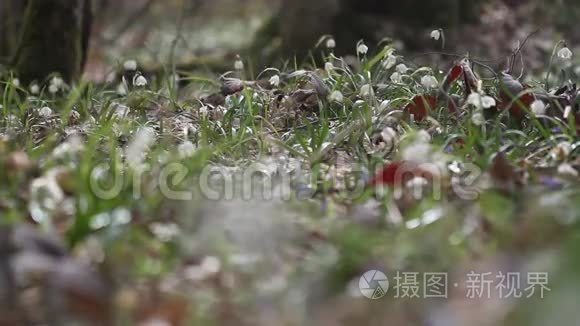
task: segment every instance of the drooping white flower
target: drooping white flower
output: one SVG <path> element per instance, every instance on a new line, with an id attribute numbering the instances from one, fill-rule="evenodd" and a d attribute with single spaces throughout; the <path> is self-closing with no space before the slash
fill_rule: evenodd
<path id="1" fill-rule="evenodd" d="M 467 99 L 467 103 L 471 105 L 476 107 L 480 107 L 481 105 L 481 96 L 479 93 L 475 93 L 475 92 L 469 95 Z"/>
<path id="2" fill-rule="evenodd" d="M 52 84 L 50 85 L 49 85 L 48 89 L 49 93 L 54 94 L 56 94 L 59 90 L 57 86 L 53 84 Z"/>
<path id="3" fill-rule="evenodd" d="M 429 143 L 421 141 L 416 141 L 411 144 L 403 149 L 401 154 L 402 159 L 406 161 L 417 162 L 422 162 L 429 161 L 431 157 L 433 151 L 432 147 Z"/>
<path id="4" fill-rule="evenodd" d="M 573 166 L 568 163 L 563 163 L 559 165 L 557 170 L 560 175 L 572 177 L 577 177 L 579 176 L 579 172 Z"/>
<path id="5" fill-rule="evenodd" d="M 334 49 L 336 46 L 336 42 L 334 38 L 328 38 L 326 41 L 326 47 L 329 49 Z"/>
<path id="6" fill-rule="evenodd" d="M 137 75 L 133 82 L 134 86 L 139 87 L 143 87 L 147 86 L 148 82 L 146 78 L 142 75 L 139 75 L 138 77 Z"/>
<path id="7" fill-rule="evenodd" d="M 477 111 L 473 113 L 471 119 L 472 123 L 478 126 L 480 126 L 484 124 L 485 123 L 485 119 L 483 114 L 479 111 Z"/>
<path id="8" fill-rule="evenodd" d="M 38 115 L 41 117 L 46 119 L 51 117 L 53 114 L 53 112 L 51 108 L 47 106 L 44 106 L 46 107 L 42 107 L 38 112 Z"/>
<path id="9" fill-rule="evenodd" d="M 546 106 L 543 101 L 539 100 L 537 100 L 533 102 L 530 107 L 534 115 L 544 115 L 546 111 Z"/>
<path id="10" fill-rule="evenodd" d="M 71 137 L 57 146 L 52 152 L 52 157 L 56 159 L 69 159 L 75 155 L 83 151 L 85 147 L 81 138 L 75 135 Z"/>
<path id="11" fill-rule="evenodd" d="M 270 85 L 272 85 L 274 87 L 278 87 L 280 84 L 280 76 L 278 75 L 273 75 L 269 80 Z"/>
<path id="12" fill-rule="evenodd" d="M 393 54 L 389 54 L 384 60 L 383 63 L 383 67 L 388 70 L 389 69 L 390 69 L 396 65 L 397 59 Z"/>
<path id="13" fill-rule="evenodd" d="M 156 136 L 155 132 L 152 128 L 148 127 L 141 127 L 137 132 L 127 147 L 125 151 L 125 155 L 128 164 L 131 168 L 136 169 L 141 165 L 151 146 L 155 141 Z"/>
<path id="14" fill-rule="evenodd" d="M 361 108 L 366 105 L 366 102 L 363 100 L 358 100 L 353 103 L 353 108 L 356 109 Z"/>
<path id="15" fill-rule="evenodd" d="M 135 60 L 128 60 L 123 63 L 123 66 L 126 71 L 136 71 L 138 67 L 137 61 Z"/>
<path id="16" fill-rule="evenodd" d="M 30 93 L 34 95 L 38 95 L 40 92 L 40 88 L 38 84 L 32 84 L 30 87 Z"/>
<path id="17" fill-rule="evenodd" d="M 569 105 L 565 107 L 564 113 L 563 115 L 564 119 L 568 119 L 570 115 L 572 112 L 572 106 Z"/>
<path id="18" fill-rule="evenodd" d="M 20 80 L 16 78 L 15 77 L 12 81 L 12 85 L 15 87 L 20 87 Z"/>
<path id="19" fill-rule="evenodd" d="M 28 208 L 33 219 L 38 223 L 44 224 L 49 222 L 49 218 L 54 211 L 58 209 L 59 206 L 65 197 L 64 191 L 60 187 L 54 175 L 55 174 L 48 174 L 36 179 L 31 182 L 29 191 L 30 195 L 29 206 Z"/>
<path id="20" fill-rule="evenodd" d="M 421 83 L 424 88 L 429 89 L 437 88 L 438 86 L 438 82 L 436 78 L 434 76 L 430 75 L 426 75 L 421 78 Z"/>
<path id="21" fill-rule="evenodd" d="M 329 74 L 333 71 L 335 67 L 334 66 L 332 62 L 326 62 L 325 65 L 325 71 Z"/>
<path id="22" fill-rule="evenodd" d="M 342 93 L 340 91 L 336 90 L 332 92 L 331 93 L 328 98 L 331 102 L 343 103 L 344 97 Z"/>
<path id="23" fill-rule="evenodd" d="M 398 72 L 394 72 L 390 77 L 390 78 L 393 83 L 400 84 L 402 83 L 402 75 Z"/>
<path id="24" fill-rule="evenodd" d="M 380 103 L 379 107 L 379 111 L 382 111 L 380 112 L 387 110 L 389 108 L 390 104 L 391 101 L 389 100 L 384 100 Z"/>
<path id="25" fill-rule="evenodd" d="M 117 86 L 117 90 L 116 90 L 118 95 L 125 96 L 128 94 L 128 89 L 126 83 L 122 82 Z"/>
<path id="26" fill-rule="evenodd" d="M 481 106 L 485 109 L 491 108 L 495 106 L 496 106 L 496 102 L 494 98 L 486 95 L 481 97 Z"/>
<path id="27" fill-rule="evenodd" d="M 397 65 L 396 68 L 397 72 L 399 72 L 401 74 L 406 74 L 409 69 L 406 65 L 401 63 L 402 64 Z"/>
<path id="28" fill-rule="evenodd" d="M 361 55 L 365 55 L 367 54 L 369 49 L 367 45 L 361 42 L 358 46 L 357 49 L 357 53 Z"/>
<path id="29" fill-rule="evenodd" d="M 234 69 L 238 71 L 240 71 L 244 70 L 244 63 L 239 56 L 236 60 L 234 63 Z"/>
<path id="30" fill-rule="evenodd" d="M 392 144 L 396 143 L 398 138 L 398 134 L 394 129 L 390 127 L 387 127 L 382 130 L 380 135 L 384 141 L 384 142 Z"/>
<path id="31" fill-rule="evenodd" d="M 64 81 L 61 77 L 55 76 L 51 79 L 51 80 L 50 84 L 55 86 L 59 89 L 63 87 L 64 85 Z"/>
<path id="32" fill-rule="evenodd" d="M 177 149 L 180 157 L 183 158 L 187 158 L 191 157 L 195 154 L 196 148 L 194 144 L 190 141 L 186 141 L 180 144 L 179 144 Z"/>
<path id="33" fill-rule="evenodd" d="M 467 103 L 477 108 L 481 108 L 486 109 L 493 107 L 497 104 L 494 98 L 490 96 L 484 95 L 479 94 L 474 92 L 469 95 L 467 99 Z"/>
<path id="34" fill-rule="evenodd" d="M 436 41 L 440 40 L 441 36 L 441 30 L 437 29 L 432 31 L 431 30 L 430 37 Z"/>
<path id="35" fill-rule="evenodd" d="M 370 84 L 366 84 L 362 86 L 360 90 L 360 96 L 363 98 L 368 98 L 374 95 L 374 92 L 372 87 Z"/>
<path id="36" fill-rule="evenodd" d="M 199 112 L 200 116 L 204 117 L 207 116 L 208 112 L 209 112 L 209 108 L 206 106 L 202 106 L 201 108 L 200 106 Z"/>
<path id="37" fill-rule="evenodd" d="M 571 50 L 567 47 L 564 47 L 560 49 L 557 54 L 559 58 L 566 60 L 568 60 L 572 58 L 573 54 Z"/>

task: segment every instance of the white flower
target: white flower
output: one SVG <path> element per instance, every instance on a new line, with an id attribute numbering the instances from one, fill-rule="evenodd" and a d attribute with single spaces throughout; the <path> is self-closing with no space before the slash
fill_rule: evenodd
<path id="1" fill-rule="evenodd" d="M 492 107 L 496 106 L 496 102 L 494 98 L 490 96 L 485 96 L 481 97 L 481 104 L 484 109 L 492 108 Z"/>
<path id="2" fill-rule="evenodd" d="M 270 85 L 275 86 L 273 87 L 278 87 L 280 83 L 280 79 L 279 75 L 273 75 L 269 80 Z"/>
<path id="3" fill-rule="evenodd" d="M 483 112 L 476 111 L 478 112 L 474 112 L 471 118 L 472 123 L 478 126 L 480 126 L 484 124 L 485 123 L 485 119 L 483 114 L 481 113 Z"/>
<path id="4" fill-rule="evenodd" d="M 244 70 L 244 64 L 242 60 L 238 57 L 234 63 L 234 69 L 239 71 Z"/>
<path id="5" fill-rule="evenodd" d="M 152 223 L 149 227 L 152 233 L 160 240 L 166 242 L 170 241 L 176 237 L 180 234 L 180 230 L 179 226 L 174 223 Z"/>
<path id="6" fill-rule="evenodd" d="M 51 84 L 50 86 L 49 84 L 48 91 L 52 94 L 56 94 L 58 91 L 59 90 L 57 86 L 53 84 Z"/>
<path id="7" fill-rule="evenodd" d="M 180 144 L 179 144 L 177 149 L 180 157 L 182 158 L 186 158 L 191 157 L 195 154 L 196 148 L 194 144 L 190 141 L 186 141 Z"/>
<path id="8" fill-rule="evenodd" d="M 397 59 L 394 55 L 390 54 L 384 59 L 383 63 L 383 67 L 388 70 L 389 69 L 390 69 L 396 65 Z"/>
<path id="9" fill-rule="evenodd" d="M 209 108 L 206 106 L 202 106 L 201 108 L 200 106 L 199 112 L 200 116 L 204 117 L 207 116 L 208 112 L 209 112 Z"/>
<path id="10" fill-rule="evenodd" d="M 42 117 L 46 119 L 51 117 L 53 113 L 52 109 L 50 107 L 44 106 L 46 107 L 42 107 L 38 112 L 39 116 Z"/>
<path id="11" fill-rule="evenodd" d="M 564 116 L 563 114 L 564 119 L 568 119 L 572 111 L 572 106 L 568 106 L 570 105 L 566 106 L 566 107 L 564 111 Z"/>
<path id="12" fill-rule="evenodd" d="M 122 82 L 118 84 L 117 90 L 117 94 L 123 96 L 127 95 L 128 93 L 128 91 L 126 83 Z"/>
<path id="13" fill-rule="evenodd" d="M 342 93 L 340 91 L 336 90 L 329 95 L 329 101 L 333 102 L 342 103 L 344 99 L 344 97 Z"/>
<path id="14" fill-rule="evenodd" d="M 557 170 L 560 175 L 573 177 L 577 177 L 579 176 L 579 172 L 571 165 L 568 163 L 561 163 L 563 164 L 559 165 Z"/>
<path id="15" fill-rule="evenodd" d="M 29 206 L 29 210 L 32 217 L 37 223 L 47 223 L 50 216 L 59 206 L 65 197 L 63 190 L 60 187 L 54 175 L 54 174 L 47 175 L 36 179 L 31 182 L 29 190 L 30 195 Z"/>
<path id="16" fill-rule="evenodd" d="M 396 68 L 397 72 L 399 72 L 401 74 L 405 74 L 409 69 L 406 65 L 401 63 L 402 64 L 397 65 Z"/>
<path id="17" fill-rule="evenodd" d="M 391 127 L 387 127 L 382 130 L 380 134 L 385 143 L 394 144 L 397 140 L 398 139 L 398 135 L 396 131 L 392 128 Z"/>
<path id="18" fill-rule="evenodd" d="M 421 78 L 421 83 L 424 88 L 429 89 L 436 88 L 438 87 L 438 83 L 437 79 L 433 76 L 429 75 L 426 75 Z"/>
<path id="19" fill-rule="evenodd" d="M 467 99 L 467 103 L 476 107 L 480 107 L 481 103 L 481 96 L 479 93 L 475 93 L 475 92 L 469 95 Z"/>
<path id="20" fill-rule="evenodd" d="M 125 155 L 127 162 L 130 167 L 134 169 L 138 169 L 141 165 L 151 146 L 155 143 L 156 135 L 154 130 L 150 127 L 142 127 L 136 133 L 127 147 L 125 151 Z"/>
<path id="21" fill-rule="evenodd" d="M 138 67 L 137 61 L 135 60 L 128 60 L 123 63 L 123 66 L 126 71 L 136 71 Z"/>
<path id="22" fill-rule="evenodd" d="M 563 48 L 559 50 L 557 54 L 559 58 L 566 60 L 568 60 L 572 58 L 573 54 L 571 50 L 567 47 L 563 47 Z"/>
<path id="23" fill-rule="evenodd" d="M 334 66 L 332 62 L 326 62 L 325 65 L 325 71 L 329 74 L 333 71 L 335 67 Z"/>
<path id="24" fill-rule="evenodd" d="M 542 100 L 537 100 L 533 102 L 530 107 L 532 111 L 536 116 L 539 115 L 544 115 L 546 111 L 546 107 Z"/>
<path id="25" fill-rule="evenodd" d="M 467 103 L 474 106 L 478 108 L 482 108 L 487 109 L 495 106 L 496 102 L 494 98 L 490 96 L 484 95 L 483 97 L 481 94 L 477 93 L 472 93 L 468 96 Z"/>
<path id="26" fill-rule="evenodd" d="M 20 83 L 19 79 L 15 78 L 12 81 L 12 85 L 15 87 L 20 87 Z"/>
<path id="27" fill-rule="evenodd" d="M 366 84 L 362 86 L 360 90 L 360 96 L 363 98 L 367 98 L 373 96 L 374 94 L 372 86 L 370 84 Z"/>
<path id="28" fill-rule="evenodd" d="M 438 30 L 435 30 L 431 31 L 430 36 L 430 37 L 436 41 L 438 41 L 441 37 L 441 31 L 437 29 Z"/>
<path id="29" fill-rule="evenodd" d="M 148 82 L 146 78 L 142 75 L 139 75 L 138 77 L 137 75 L 133 82 L 134 86 L 139 87 L 143 87 L 147 86 Z"/>
<path id="30" fill-rule="evenodd" d="M 366 103 L 366 102 L 362 100 L 358 100 L 353 104 L 353 108 L 356 109 L 363 107 Z"/>
<path id="31" fill-rule="evenodd" d="M 34 95 L 38 95 L 40 92 L 40 87 L 36 84 L 32 84 L 30 87 L 30 93 Z"/>
<path id="32" fill-rule="evenodd" d="M 402 150 L 401 155 L 403 160 L 407 161 L 418 162 L 425 162 L 430 160 L 432 152 L 432 148 L 430 144 L 422 141 L 416 141 L 411 144 Z"/>
<path id="33" fill-rule="evenodd" d="M 357 53 L 361 55 L 366 55 L 369 49 L 365 44 L 361 42 L 358 46 L 357 49 Z"/>
<path id="34" fill-rule="evenodd" d="M 394 72 L 390 77 L 391 81 L 398 84 L 402 83 L 402 77 L 400 73 L 398 72 Z"/>
<path id="35" fill-rule="evenodd" d="M 82 140 L 79 136 L 74 135 L 59 145 L 53 150 L 52 155 L 55 159 L 63 159 L 72 157 L 77 154 L 82 152 L 85 148 Z"/>
<path id="36" fill-rule="evenodd" d="M 50 84 L 55 86 L 59 89 L 63 87 L 64 85 L 64 80 L 60 77 L 56 76 L 52 78 Z"/>
<path id="37" fill-rule="evenodd" d="M 336 46 L 336 42 L 334 38 L 328 38 L 326 41 L 326 47 L 329 49 L 334 49 Z"/>
<path id="38" fill-rule="evenodd" d="M 384 100 L 380 103 L 379 107 L 379 111 L 384 111 L 388 109 L 390 104 L 390 100 Z"/>

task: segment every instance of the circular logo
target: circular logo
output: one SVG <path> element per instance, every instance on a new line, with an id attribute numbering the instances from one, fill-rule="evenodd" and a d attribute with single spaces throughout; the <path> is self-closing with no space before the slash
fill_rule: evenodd
<path id="1" fill-rule="evenodd" d="M 359 288 L 363 296 L 369 299 L 373 299 L 374 300 L 383 298 L 386 294 L 388 290 L 389 286 L 389 282 L 387 276 L 383 272 L 376 270 L 371 270 L 364 273 L 361 277 L 359 281 Z"/>

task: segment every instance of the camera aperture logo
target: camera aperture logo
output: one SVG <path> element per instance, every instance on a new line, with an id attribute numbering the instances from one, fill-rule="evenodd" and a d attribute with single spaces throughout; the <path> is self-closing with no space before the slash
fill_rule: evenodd
<path id="1" fill-rule="evenodd" d="M 376 270 L 371 270 L 364 273 L 361 277 L 359 281 L 359 288 L 363 296 L 369 299 L 377 300 L 383 298 L 386 294 L 389 288 L 389 282 L 387 276 L 383 272 Z"/>

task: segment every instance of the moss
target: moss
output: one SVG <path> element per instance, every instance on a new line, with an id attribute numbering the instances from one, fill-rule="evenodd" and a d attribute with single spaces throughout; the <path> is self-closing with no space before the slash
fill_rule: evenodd
<path id="1" fill-rule="evenodd" d="M 83 1 L 79 0 L 29 0 L 28 6 L 25 13 L 23 26 L 18 50 L 14 58 L 14 67 L 22 81 L 28 83 L 34 80 L 40 80 L 53 73 L 59 73 L 66 80 L 70 82 L 80 77 L 83 57 L 82 40 L 82 31 L 83 31 L 81 10 Z"/>

